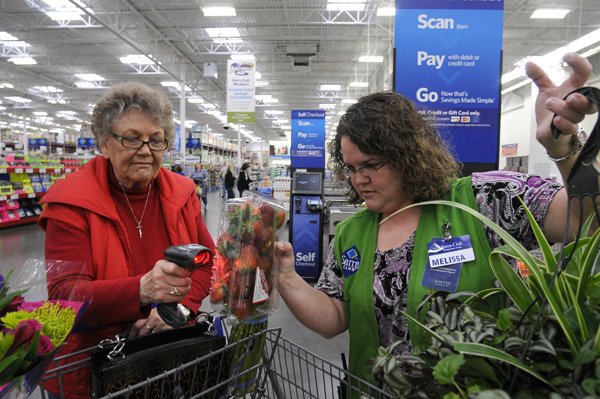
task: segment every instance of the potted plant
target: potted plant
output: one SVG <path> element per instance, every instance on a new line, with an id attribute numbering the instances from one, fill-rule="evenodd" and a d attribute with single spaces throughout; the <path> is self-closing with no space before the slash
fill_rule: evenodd
<path id="1" fill-rule="evenodd" d="M 499 226 L 469 207 L 446 201 L 432 201 L 420 204 L 443 204 L 460 208 L 481 220 L 503 239 L 506 245 L 491 251 L 489 262 L 499 286 L 476 293 L 450 293 L 437 292 L 428 296 L 421 305 L 429 307 L 424 321 L 419 321 L 407 314 L 407 318 L 429 333 L 432 339 L 428 348 L 413 356 L 393 356 L 395 344 L 387 348 L 381 347 L 372 367 L 373 373 L 396 398 L 562 398 L 592 398 L 600 396 L 600 228 L 589 236 L 592 217 L 581 229 L 580 239 L 566 246 L 556 255 L 528 210 L 527 214 L 542 253 L 541 257 L 534 256 Z M 506 307 L 493 314 L 479 310 L 478 304 L 496 294 L 506 298 Z M 508 263 L 507 258 L 518 261 L 524 273 L 520 273 Z"/>

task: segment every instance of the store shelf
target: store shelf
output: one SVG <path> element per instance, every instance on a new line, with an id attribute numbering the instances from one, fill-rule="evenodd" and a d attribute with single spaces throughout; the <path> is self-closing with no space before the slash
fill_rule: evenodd
<path id="1" fill-rule="evenodd" d="M 24 193 L 18 194 L 4 195 L 0 195 L 0 201 L 13 200 L 23 199 L 30 198 L 40 198 L 46 193 L 44 192 L 40 192 L 36 193 Z"/>
<path id="2" fill-rule="evenodd" d="M 37 214 L 36 216 L 24 217 L 14 221 L 2 222 L 0 222 L 0 229 L 1 229 L 22 225 L 36 223 L 38 219 L 38 218 Z"/>
<path id="3" fill-rule="evenodd" d="M 0 174 L 13 173 L 70 173 L 78 169 L 77 167 L 52 167 L 44 168 L 25 166 L 8 166 L 4 167 L 0 167 Z"/>

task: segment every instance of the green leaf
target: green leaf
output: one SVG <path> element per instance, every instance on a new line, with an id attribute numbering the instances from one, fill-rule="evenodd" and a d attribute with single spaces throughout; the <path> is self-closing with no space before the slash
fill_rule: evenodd
<path id="1" fill-rule="evenodd" d="M 504 332 L 508 331 L 511 327 L 512 323 L 511 322 L 511 314 L 510 310 L 506 309 L 503 309 L 498 312 L 497 322 L 496 320 L 496 325 L 500 330 Z"/>
<path id="2" fill-rule="evenodd" d="M 497 385 L 500 385 L 500 382 L 497 376 L 495 371 L 485 359 L 476 357 L 469 357 L 465 359 L 465 364 L 461 368 L 461 373 L 467 375 L 477 378 L 482 378 L 493 382 Z"/>
<path id="3" fill-rule="evenodd" d="M 482 344 L 474 343 L 456 342 L 453 346 L 456 351 L 460 353 L 465 354 L 484 357 L 506 363 L 518 368 L 526 372 L 540 381 L 550 386 L 552 386 L 544 377 L 526 364 L 515 357 L 501 350 Z"/>
<path id="4" fill-rule="evenodd" d="M 454 378 L 457 374 L 461 366 L 465 363 L 464 356 L 460 354 L 450 355 L 443 358 L 437 363 L 433 369 L 433 376 L 437 382 L 443 385 L 451 384 L 454 382 Z"/>
<path id="5" fill-rule="evenodd" d="M 451 392 L 446 394 L 441 398 L 444 399 L 463 399 L 459 395 L 453 392 Z"/>
<path id="6" fill-rule="evenodd" d="M 501 253 L 496 253 L 494 250 L 489 256 L 490 266 L 496 277 L 511 299 L 523 314 L 529 309 L 531 310 L 526 314 L 527 319 L 533 321 L 535 315 L 539 310 L 539 306 L 536 302 L 530 309 L 531 304 L 534 302 L 535 298 L 530 290 L 526 285 L 523 280 L 508 263 Z"/>
<path id="7" fill-rule="evenodd" d="M 511 399 L 511 398 L 505 391 L 501 390 L 484 390 L 486 391 L 482 391 L 473 398 L 475 399 Z"/>

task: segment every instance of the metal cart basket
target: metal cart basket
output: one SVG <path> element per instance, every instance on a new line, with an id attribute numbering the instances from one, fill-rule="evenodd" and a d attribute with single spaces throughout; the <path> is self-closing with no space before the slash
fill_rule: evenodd
<path id="1" fill-rule="evenodd" d="M 179 366 L 102 398 L 236 398 L 298 399 L 303 398 L 326 399 L 361 398 L 392 399 L 391 395 L 351 374 L 342 368 L 304 349 L 281 336 L 281 329 L 268 329 Z M 46 378 L 60 378 L 71 371 L 87 366 L 86 360 L 65 364 L 66 359 L 72 354 L 55 359 L 55 364 L 62 360 L 62 365 L 49 369 L 45 374 Z M 262 350 L 255 359 L 251 358 L 256 351 L 256 345 L 264 345 Z M 192 383 L 181 384 L 184 374 L 189 382 L 191 377 Z M 42 389 L 42 398 L 47 397 Z"/>

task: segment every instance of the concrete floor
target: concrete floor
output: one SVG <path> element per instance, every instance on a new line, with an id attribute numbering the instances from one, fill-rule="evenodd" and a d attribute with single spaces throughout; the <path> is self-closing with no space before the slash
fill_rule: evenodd
<path id="1" fill-rule="evenodd" d="M 14 270 L 12 281 L 31 279 L 32 265 L 44 260 L 44 232 L 35 224 L 9 228 L 0 230 L 0 273 L 4 274 L 10 270 Z M 309 330 L 298 322 L 290 312 L 284 302 L 279 298 L 276 309 L 269 319 L 269 327 L 282 329 L 282 336 L 317 356 L 337 365 L 341 365 L 341 352 L 347 353 L 348 338 L 346 333 L 332 339 L 326 339 Z M 204 215 L 207 225 L 212 236 L 216 239 L 220 212 L 223 201 L 219 191 L 209 193 L 207 211 Z M 44 295 L 43 283 L 28 294 L 28 300 L 41 299 Z M 209 302 L 205 300 L 201 309 L 211 310 Z M 36 392 L 31 398 L 39 398 L 40 394 Z"/>

